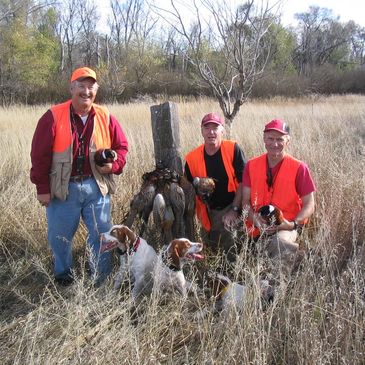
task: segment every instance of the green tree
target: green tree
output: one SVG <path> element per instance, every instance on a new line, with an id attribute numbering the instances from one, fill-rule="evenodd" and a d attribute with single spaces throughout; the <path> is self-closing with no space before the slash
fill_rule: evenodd
<path id="1" fill-rule="evenodd" d="M 34 5 L 30 2 L 24 2 L 24 7 L 18 8 L 13 12 L 11 16 L 7 16 L 0 25 L 1 34 L 0 39 L 0 88 L 2 104 L 8 104 L 17 101 L 28 102 L 30 94 L 36 94 L 36 90 L 47 85 L 48 81 L 56 70 L 59 57 L 59 51 L 58 42 L 53 30 L 55 25 L 55 14 L 51 9 L 47 9 L 43 7 L 38 7 L 36 11 L 30 12 L 30 9 L 34 9 Z"/>
<path id="2" fill-rule="evenodd" d="M 307 76 L 311 76 L 315 68 L 323 65 L 327 63 L 334 65 L 338 65 L 343 62 L 348 58 L 350 50 L 349 46 L 350 28 L 338 21 L 332 14 L 332 10 L 325 8 L 321 8 L 317 6 L 311 6 L 307 12 L 296 14 L 296 18 L 299 20 L 298 32 L 299 42 L 295 57 L 299 73 Z"/>
<path id="3" fill-rule="evenodd" d="M 271 56 L 270 63 L 268 67 L 270 69 L 280 73 L 291 74 L 295 72 L 295 66 L 292 57 L 296 47 L 296 37 L 295 33 L 291 30 L 286 28 L 279 24 L 273 24 L 270 30 L 269 36 L 271 37 Z"/>

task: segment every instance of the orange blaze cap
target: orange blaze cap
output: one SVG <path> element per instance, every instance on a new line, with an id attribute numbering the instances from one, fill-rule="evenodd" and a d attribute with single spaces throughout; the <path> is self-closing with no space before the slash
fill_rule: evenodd
<path id="1" fill-rule="evenodd" d="M 72 82 L 80 78 L 85 78 L 90 77 L 94 79 L 96 82 L 96 72 L 91 69 L 87 67 L 83 67 L 75 70 L 72 74 L 71 78 L 71 82 Z"/>

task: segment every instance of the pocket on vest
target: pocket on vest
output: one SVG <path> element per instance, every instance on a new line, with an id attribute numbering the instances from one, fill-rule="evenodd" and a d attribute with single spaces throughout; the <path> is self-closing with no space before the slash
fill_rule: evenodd
<path id="1" fill-rule="evenodd" d="M 53 169 L 50 173 L 49 178 L 50 176 L 50 183 L 51 197 L 57 198 L 61 200 L 65 200 L 67 196 L 68 192 L 68 186 L 72 165 L 68 162 L 66 163 L 59 163 L 53 167 Z"/>
<path id="2" fill-rule="evenodd" d="M 116 176 L 112 174 L 108 174 L 110 175 L 103 176 L 103 180 L 107 187 L 107 192 L 110 194 L 114 194 L 117 188 Z"/>

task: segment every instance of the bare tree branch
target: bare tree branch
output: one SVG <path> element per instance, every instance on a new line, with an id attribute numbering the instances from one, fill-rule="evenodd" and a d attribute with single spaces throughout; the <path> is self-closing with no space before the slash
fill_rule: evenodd
<path id="1" fill-rule="evenodd" d="M 171 11 L 155 7 L 169 25 L 187 41 L 188 46 L 187 53 L 189 62 L 193 65 L 201 79 L 217 99 L 224 115 L 229 129 L 240 108 L 250 95 L 255 82 L 263 73 L 270 55 L 270 39 L 268 33 L 276 18 L 272 13 L 273 7 L 269 7 L 268 1 L 261 1 L 259 7 L 255 6 L 258 1 L 251 0 L 233 10 L 227 2 L 219 2 L 211 0 L 193 0 L 191 8 L 194 16 L 189 18 L 189 24 L 175 0 L 171 0 Z M 279 5 L 280 1 L 274 4 Z"/>

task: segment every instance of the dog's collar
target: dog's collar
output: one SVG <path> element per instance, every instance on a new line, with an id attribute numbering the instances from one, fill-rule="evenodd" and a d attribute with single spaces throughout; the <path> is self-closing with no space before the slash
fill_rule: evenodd
<path id="1" fill-rule="evenodd" d="M 119 255 L 126 255 L 124 254 L 128 253 L 128 255 L 133 255 L 137 250 L 140 244 L 140 237 L 137 237 L 133 244 L 132 245 L 129 249 L 124 251 L 117 247 L 117 251 Z"/>
<path id="2" fill-rule="evenodd" d="M 181 271 L 181 268 L 177 267 L 176 266 L 172 264 L 171 259 L 168 255 L 167 250 L 163 251 L 161 256 L 162 260 L 162 261 L 166 267 L 173 271 Z"/>
<path id="3" fill-rule="evenodd" d="M 131 249 L 132 252 L 136 252 L 140 244 L 140 240 L 141 241 L 139 236 L 138 236 L 132 246 Z"/>

